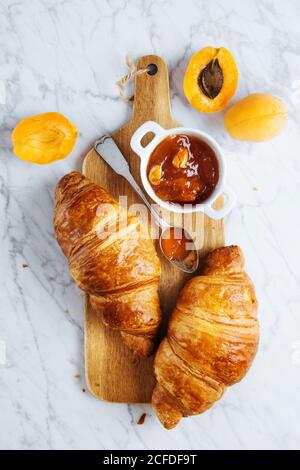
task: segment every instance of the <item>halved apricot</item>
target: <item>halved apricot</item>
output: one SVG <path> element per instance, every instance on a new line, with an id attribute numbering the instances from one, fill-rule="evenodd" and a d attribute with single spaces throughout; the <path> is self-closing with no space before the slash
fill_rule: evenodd
<path id="1" fill-rule="evenodd" d="M 184 82 L 183 86 L 185 95 L 189 102 L 198 110 L 204 112 L 214 112 L 222 110 L 233 96 L 236 90 L 238 81 L 238 70 L 234 59 L 228 49 L 223 47 L 217 48 L 209 46 L 199 51 L 193 55 L 188 65 L 184 78 Z"/>
<path id="2" fill-rule="evenodd" d="M 65 158 L 72 150 L 76 141 L 78 133 L 76 126 L 63 115 L 56 112 L 49 112 L 22 119 L 13 130 L 12 137 L 15 155 L 21 159 L 32 163 L 41 164 L 47 164 Z"/>

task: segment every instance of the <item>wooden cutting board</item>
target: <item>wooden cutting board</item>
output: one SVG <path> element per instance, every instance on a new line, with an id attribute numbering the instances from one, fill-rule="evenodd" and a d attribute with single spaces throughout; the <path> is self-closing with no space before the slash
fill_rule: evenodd
<path id="1" fill-rule="evenodd" d="M 86 381 L 90 392 L 98 398 L 112 402 L 135 403 L 146 403 L 150 402 L 155 381 L 153 373 L 153 357 L 142 359 L 137 358 L 123 343 L 118 332 L 105 327 L 92 309 L 87 295 L 85 299 L 85 353 Z M 154 120 L 167 129 L 179 125 L 173 118 L 170 107 L 168 68 L 163 59 L 157 56 L 149 55 L 141 58 L 138 63 L 138 68 L 145 68 L 150 64 L 156 64 L 157 72 L 154 76 L 146 73 L 137 76 L 135 82 L 134 101 L 131 121 L 111 135 L 128 161 L 132 174 L 141 186 L 139 171 L 139 159 L 130 148 L 130 139 L 136 129 L 147 120 Z M 94 182 L 103 187 L 117 199 L 121 195 L 127 195 L 129 204 L 142 201 L 123 178 L 115 174 L 93 149 L 85 157 L 83 165 L 83 173 Z M 166 318 L 174 306 L 179 292 L 189 276 L 173 267 L 159 253 L 162 265 L 162 273 L 160 289 L 161 306 Z M 224 245 L 224 230 L 223 221 L 214 221 L 200 213 L 193 217 L 191 229 L 196 227 L 196 239 L 202 255 L 213 249 Z M 176 217 L 176 225 L 183 221 Z M 222 204 L 222 200 L 218 200 L 216 206 Z"/>

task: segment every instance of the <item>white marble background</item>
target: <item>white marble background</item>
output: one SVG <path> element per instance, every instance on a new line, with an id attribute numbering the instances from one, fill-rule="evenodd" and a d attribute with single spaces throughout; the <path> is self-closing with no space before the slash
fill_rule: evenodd
<path id="1" fill-rule="evenodd" d="M 0 0 L 0 150 L 0 230 L 1 242 L 0 283 L 0 449 L 273 449 L 300 448 L 300 229 L 299 214 L 300 192 L 299 124 L 300 86 L 300 4 L 298 0 L 184 0 Z M 71 170 L 80 168 L 83 156 L 97 136 L 105 131 L 113 131 L 129 119 L 130 107 L 119 100 L 115 81 L 126 72 L 123 59 L 129 51 L 135 58 L 148 53 L 159 53 L 169 62 L 171 77 L 173 115 L 182 123 L 211 132 L 227 152 L 230 169 L 230 181 L 237 193 L 239 202 L 227 220 L 227 242 L 240 244 L 246 255 L 248 270 L 255 282 L 260 303 L 261 341 L 258 355 L 250 372 L 242 383 L 231 388 L 220 402 L 204 415 L 185 420 L 173 431 L 164 431 L 148 406 L 116 405 L 100 402 L 84 391 L 82 304 L 81 294 L 69 277 L 64 259 L 54 239 L 52 225 L 54 188 L 60 176 Z M 241 78 L 235 100 L 251 92 L 271 92 L 283 98 L 289 109 L 289 123 L 283 134 L 270 143 L 252 144 L 235 142 L 225 133 L 222 123 L 223 114 L 202 115 L 189 106 L 182 94 L 182 76 L 187 60 L 193 52 L 208 44 L 228 46 L 238 63 Z M 48 111 L 60 111 L 75 122 L 81 133 L 73 153 L 65 161 L 46 166 L 36 166 L 19 160 L 12 154 L 10 138 L 11 130 L 19 120 L 29 115 Z M 143 411 L 149 413 L 143 427 L 135 423 Z M 22 263 L 28 263 L 29 268 L 22 268 Z M 6 363 L 3 358 L 6 344 Z"/>

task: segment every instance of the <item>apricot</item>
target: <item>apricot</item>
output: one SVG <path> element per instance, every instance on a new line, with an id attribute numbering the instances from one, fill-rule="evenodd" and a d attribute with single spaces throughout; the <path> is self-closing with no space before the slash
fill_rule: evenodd
<path id="1" fill-rule="evenodd" d="M 187 148 L 180 148 L 176 154 L 175 155 L 172 161 L 173 166 L 178 169 L 181 168 L 185 168 L 186 164 L 188 161 L 189 157 L 189 153 Z"/>
<path id="2" fill-rule="evenodd" d="M 229 50 L 223 47 L 217 48 L 209 46 L 199 51 L 193 55 L 188 65 L 184 78 L 183 88 L 186 97 L 193 107 L 202 112 L 214 112 L 222 110 L 233 96 L 236 90 L 238 81 L 238 70 L 234 59 Z"/>
<path id="3" fill-rule="evenodd" d="M 149 180 L 152 185 L 158 185 L 160 182 L 162 175 L 162 170 L 161 165 L 156 164 L 150 169 L 149 176 Z"/>
<path id="4" fill-rule="evenodd" d="M 286 124 L 287 120 L 287 112 L 285 104 L 278 98 L 270 94 L 254 93 L 244 98 L 233 105 L 226 113 L 224 119 L 224 125 L 229 134 L 235 139 L 240 140 L 257 142 L 270 140 L 280 133 Z"/>
<path id="5" fill-rule="evenodd" d="M 26 118 L 19 122 L 12 133 L 12 138 L 15 155 L 21 159 L 32 163 L 45 164 L 65 158 L 71 151 L 75 143 L 78 133 L 76 126 L 63 115 L 55 112 L 49 112 Z"/>

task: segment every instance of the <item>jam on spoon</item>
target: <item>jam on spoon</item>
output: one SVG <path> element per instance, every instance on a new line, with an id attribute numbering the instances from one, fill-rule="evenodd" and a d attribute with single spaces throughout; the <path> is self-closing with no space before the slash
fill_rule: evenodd
<path id="1" fill-rule="evenodd" d="M 190 237 L 188 233 L 181 227 L 171 227 L 163 231 L 160 243 L 162 252 L 163 252 L 167 259 L 181 265 L 181 266 L 185 266 L 187 271 L 196 269 L 195 265 L 198 261 L 197 253 L 194 242 Z"/>

